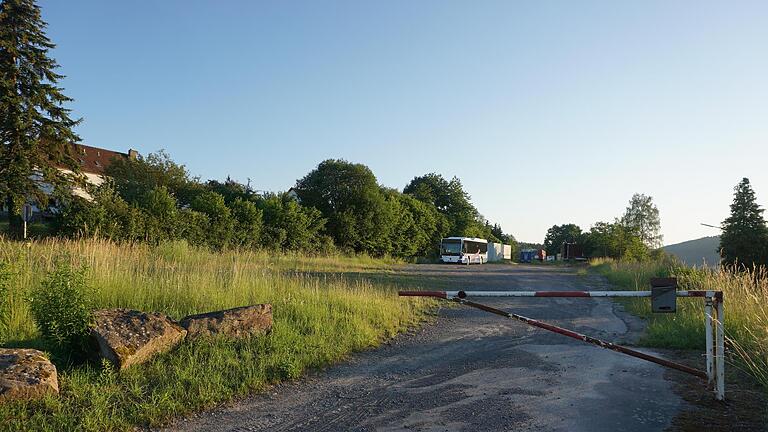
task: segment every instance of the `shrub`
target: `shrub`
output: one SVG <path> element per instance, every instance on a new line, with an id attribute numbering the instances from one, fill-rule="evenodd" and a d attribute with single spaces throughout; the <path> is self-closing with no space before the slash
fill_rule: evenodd
<path id="1" fill-rule="evenodd" d="M 207 236 L 207 244 L 217 249 L 222 249 L 228 246 L 234 233 L 235 223 L 232 217 L 231 210 L 227 207 L 223 196 L 214 192 L 207 191 L 198 195 L 192 202 L 191 209 L 207 216 L 209 223 L 205 229 Z"/>
<path id="2" fill-rule="evenodd" d="M 265 248 L 275 250 L 283 250 L 312 252 L 317 249 L 318 243 L 321 239 L 325 222 L 319 210 L 313 207 L 304 207 L 285 194 L 277 195 L 272 194 L 260 199 L 257 203 L 263 213 L 263 227 L 261 235 L 261 245 Z"/>
<path id="3" fill-rule="evenodd" d="M 175 229 L 177 225 L 178 208 L 176 199 L 169 191 L 166 187 L 157 187 L 146 192 L 139 203 L 145 214 L 145 240 L 151 243 L 157 244 L 163 241 L 176 239 Z"/>
<path id="4" fill-rule="evenodd" d="M 86 267 L 75 269 L 67 262 L 60 261 L 54 270 L 48 274 L 39 286 L 31 291 L 30 306 L 33 318 L 43 337 L 52 342 L 66 354 L 78 356 L 86 351 L 89 343 L 88 333 L 92 322 L 92 294 L 86 279 Z"/>
<path id="5" fill-rule="evenodd" d="M 176 230 L 180 238 L 186 240 L 190 245 L 197 246 L 204 246 L 207 244 L 208 232 L 208 227 L 210 224 L 210 219 L 204 214 L 187 208 L 182 209 L 178 212 L 177 225 Z"/>
<path id="6" fill-rule="evenodd" d="M 237 198 L 229 205 L 235 222 L 235 226 L 233 240 L 237 246 L 252 248 L 257 246 L 260 238 L 263 222 L 263 213 L 253 202 L 244 200 Z"/>
<path id="7" fill-rule="evenodd" d="M 96 202 L 91 202 L 83 198 L 75 196 L 63 203 L 61 210 L 57 215 L 56 225 L 60 233 L 67 236 L 76 238 L 85 237 L 91 237 L 99 235 L 104 235 L 102 227 L 104 226 L 108 218 L 104 207 Z"/>

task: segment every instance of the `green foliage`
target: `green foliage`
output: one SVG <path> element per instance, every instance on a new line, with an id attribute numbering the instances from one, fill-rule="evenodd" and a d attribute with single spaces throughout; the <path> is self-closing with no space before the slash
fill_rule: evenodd
<path id="1" fill-rule="evenodd" d="M 438 252 L 438 246 L 442 237 L 442 233 L 440 228 L 443 218 L 437 211 L 435 207 L 420 201 L 407 194 L 401 194 L 396 191 L 389 191 L 388 201 L 393 208 L 396 219 L 394 225 L 394 232 L 391 238 L 392 244 L 390 248 L 390 255 L 403 257 L 424 256 L 435 256 Z"/>
<path id="2" fill-rule="evenodd" d="M 191 203 L 191 209 L 207 216 L 209 223 L 206 230 L 207 236 L 207 243 L 216 249 L 221 249 L 229 245 L 234 233 L 235 223 L 230 210 L 225 203 L 223 196 L 215 192 L 207 191 L 196 196 Z"/>
<path id="3" fill-rule="evenodd" d="M 53 240 L 27 245 L 0 239 L 0 262 L 24 252 L 36 258 L 19 263 L 20 292 L 37 286 L 49 263 L 63 251 L 88 265 L 96 308 L 122 307 L 166 313 L 176 320 L 186 315 L 257 303 L 272 303 L 275 323 L 272 333 L 258 338 L 204 340 L 180 344 L 175 350 L 118 373 L 96 363 L 58 363 L 60 395 L 35 401 L 0 403 L 0 423 L 3 431 L 107 431 L 161 428 L 170 420 L 236 397 L 244 397 L 286 379 L 294 378 L 313 368 L 321 368 L 348 357 L 351 352 L 372 348 L 426 318 L 435 303 L 427 301 L 401 301 L 395 291 L 413 280 L 394 279 L 391 270 L 400 264 L 395 261 L 367 257 L 319 256 L 269 251 L 216 251 L 192 247 L 179 240 L 155 246 L 139 243 L 117 243 L 97 240 Z M 27 344 L 40 337 L 28 314 L 28 301 L 12 305 L 21 322 L 10 331 L 16 341 Z M 354 276 L 363 271 L 372 277 Z"/>
<path id="4" fill-rule="evenodd" d="M 464 190 L 460 180 L 456 176 L 449 181 L 439 174 L 430 173 L 425 175 L 416 177 L 405 187 L 403 192 L 412 196 L 418 200 L 434 206 L 447 220 L 447 226 L 444 235 L 452 236 L 487 237 L 484 228 L 478 210 L 471 204 L 469 194 Z"/>
<path id="5" fill-rule="evenodd" d="M 567 242 L 572 243 L 574 242 L 581 243 L 582 237 L 582 232 L 581 228 L 574 224 L 564 224 L 562 225 L 555 225 L 548 229 L 544 241 L 544 247 L 548 255 L 555 255 L 561 252 L 563 243 Z"/>
<path id="6" fill-rule="evenodd" d="M 145 239 L 147 215 L 139 209 L 136 205 L 131 205 L 120 196 L 118 194 L 111 183 L 105 183 L 100 186 L 92 193 L 95 203 L 103 207 L 106 214 L 106 218 L 100 230 L 101 236 L 114 240 L 119 240 L 132 241 Z"/>
<path id="7" fill-rule="evenodd" d="M 653 202 L 652 197 L 642 194 L 634 194 L 624 214 L 620 220 L 621 225 L 638 237 L 645 246 L 650 249 L 655 249 L 661 247 L 662 243 L 662 236 L 660 233 L 660 225 L 659 210 Z"/>
<path id="8" fill-rule="evenodd" d="M 497 239 L 493 241 L 500 242 L 506 244 L 512 245 L 516 245 L 516 240 L 512 234 L 505 233 L 502 228 L 500 224 L 495 224 L 490 227 L 490 235 L 495 239 Z"/>
<path id="9" fill-rule="evenodd" d="M 60 232 L 69 236 L 78 238 L 83 237 L 89 237 L 106 234 L 104 228 L 109 219 L 105 208 L 97 202 L 90 202 L 80 197 L 73 196 L 66 204 L 62 206 L 57 216 L 57 224 Z"/>
<path id="10" fill-rule="evenodd" d="M 203 187 L 196 180 L 192 179 L 185 166 L 175 163 L 165 151 L 162 150 L 156 153 L 151 153 L 146 157 L 138 156 L 137 158 L 119 159 L 114 160 L 107 168 L 105 174 L 111 178 L 117 191 L 127 202 L 135 204 L 142 202 L 151 190 L 164 189 L 177 198 L 182 205 L 188 205 L 197 194 L 203 191 Z"/>
<path id="11" fill-rule="evenodd" d="M 764 210 L 757 204 L 756 197 L 748 179 L 744 178 L 734 189 L 734 200 L 730 207 L 732 212 L 729 217 L 723 221 L 720 242 L 722 261 L 723 265 L 730 265 L 737 264 L 744 267 L 751 267 L 755 265 L 768 265 L 768 230 L 763 214 Z"/>
<path id="12" fill-rule="evenodd" d="M 86 268 L 74 269 L 68 262 L 60 261 L 55 268 L 38 287 L 32 289 L 30 296 L 30 309 L 35 322 L 44 338 L 56 344 L 62 351 L 72 354 L 79 355 L 86 351 L 88 347 L 89 329 L 92 323 L 92 309 L 93 305 L 92 292 L 86 281 Z"/>
<path id="13" fill-rule="evenodd" d="M 587 256 L 594 257 L 609 257 L 619 259 L 640 261 L 648 258 L 652 254 L 650 250 L 635 230 L 627 227 L 623 224 L 619 222 L 612 223 L 600 222 L 596 222 L 592 227 L 589 232 L 583 234 L 581 241 L 584 247 L 584 252 Z"/>
<path id="14" fill-rule="evenodd" d="M 241 184 L 233 180 L 229 176 L 223 183 L 215 180 L 208 180 L 205 185 L 206 189 L 219 194 L 223 196 L 228 205 L 234 202 L 235 200 L 240 199 L 245 201 L 254 199 L 256 196 L 255 192 L 249 187 L 251 186 Z"/>
<path id="15" fill-rule="evenodd" d="M 139 202 L 140 205 L 145 214 L 144 229 L 144 240 L 154 243 L 176 239 L 177 218 L 178 212 L 177 201 L 165 186 L 159 186 L 146 191 Z"/>
<path id="16" fill-rule="evenodd" d="M 391 244 L 389 238 L 393 233 L 395 216 L 392 205 L 387 200 L 374 175 L 366 165 L 355 164 L 342 160 L 330 159 L 322 162 L 302 179 L 298 180 L 295 188 L 302 205 L 317 208 L 327 220 L 326 229 L 340 247 L 347 250 L 378 255 L 389 253 Z"/>
<path id="17" fill-rule="evenodd" d="M 315 251 L 324 242 L 322 234 L 325 220 L 319 210 L 312 207 L 301 206 L 286 194 L 270 194 L 256 203 L 263 213 L 264 227 L 261 242 L 265 248 L 278 252 L 285 250 L 296 251 Z"/>
<path id="18" fill-rule="evenodd" d="M 48 54 L 55 46 L 45 34 L 45 23 L 41 17 L 40 10 L 33 0 L 5 0 L 0 3 L 0 96 L 0 175 L 0 196 L 8 208 L 10 235 L 18 235 L 22 222 L 20 214 L 23 204 L 31 198 L 43 207 L 50 198 L 39 186 L 40 179 L 56 188 L 81 183 L 78 164 L 71 144 L 81 140 L 71 129 L 81 121 L 70 119 L 70 110 L 62 106 L 71 101 L 56 84 L 64 77 L 55 72 L 59 65 Z M 74 174 L 63 172 L 60 167 L 69 168 Z"/>
<path id="19" fill-rule="evenodd" d="M 119 241 L 125 240 L 129 241 L 145 239 L 145 220 L 147 216 L 139 209 L 130 205 L 117 194 L 110 183 L 105 183 L 90 191 L 93 200 L 89 201 L 77 196 L 69 196 L 61 200 L 60 210 L 57 215 L 55 225 L 59 234 L 71 237 L 101 237 Z"/>
<path id="20" fill-rule="evenodd" d="M 178 213 L 176 229 L 177 237 L 183 239 L 189 244 L 195 246 L 207 246 L 210 237 L 207 229 L 210 225 L 210 221 L 207 215 L 203 213 L 189 209 L 181 209 Z"/>
<path id="21" fill-rule="evenodd" d="M 211 180 L 203 184 L 191 177 L 184 166 L 174 163 L 168 154 L 161 152 L 143 158 L 115 160 L 106 172 L 114 178 L 90 191 L 92 201 L 66 195 L 61 197 L 62 204 L 58 219 L 59 233 L 71 237 L 96 237 L 129 242 L 142 241 L 154 244 L 183 240 L 194 246 L 205 246 L 220 250 L 230 247 L 332 253 L 339 248 L 344 251 L 379 256 L 390 255 L 399 257 L 434 256 L 441 238 L 455 229 L 461 235 L 514 243 L 514 238 L 484 219 L 471 204 L 458 179 L 446 181 L 434 173 L 415 180 L 408 187 L 416 192 L 409 195 L 381 187 L 369 167 L 340 160 L 326 160 L 296 183 L 297 199 L 286 194 L 256 194 L 249 185 L 240 184 L 230 178 L 223 182 Z"/>
<path id="22" fill-rule="evenodd" d="M 663 256 L 663 251 L 657 250 L 661 243 L 659 211 L 653 202 L 652 197 L 641 194 L 634 194 L 623 216 L 612 223 L 606 222 L 596 222 L 589 231 L 576 235 L 576 231 L 572 230 L 571 237 L 578 237 L 574 241 L 581 244 L 585 255 L 589 257 L 607 257 L 629 261 L 641 261 L 658 256 Z"/>
<path id="23" fill-rule="evenodd" d="M 263 224 L 263 213 L 253 202 L 244 200 L 238 197 L 234 199 L 230 205 L 232 216 L 234 219 L 234 228 L 233 241 L 236 246 L 250 248 L 256 247 L 259 243 Z"/>

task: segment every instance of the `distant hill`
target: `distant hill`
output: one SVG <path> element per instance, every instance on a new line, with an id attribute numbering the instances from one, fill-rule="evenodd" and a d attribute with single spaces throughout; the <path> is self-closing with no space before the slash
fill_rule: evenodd
<path id="1" fill-rule="evenodd" d="M 688 265 L 702 266 L 705 262 L 708 266 L 715 266 L 719 264 L 719 254 L 716 252 L 719 246 L 719 236 L 713 236 L 711 237 L 705 237 L 676 244 L 665 246 L 662 249 L 668 253 L 677 257 L 683 262 Z"/>

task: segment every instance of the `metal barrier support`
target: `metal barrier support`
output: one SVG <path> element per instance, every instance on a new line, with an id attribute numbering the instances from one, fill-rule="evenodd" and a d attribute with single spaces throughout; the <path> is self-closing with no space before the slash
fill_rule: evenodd
<path id="1" fill-rule="evenodd" d="M 707 380 L 717 400 L 724 400 L 724 365 L 725 361 L 724 348 L 724 316 L 722 291 L 710 291 L 688 290 L 689 291 L 675 291 L 676 297 L 703 297 L 705 301 L 706 367 L 706 372 L 684 365 L 585 335 L 547 323 L 471 301 L 466 298 L 485 297 L 544 297 L 571 298 L 600 297 L 629 297 L 640 298 L 652 296 L 652 291 L 398 291 L 400 296 L 432 297 L 452 301 L 479 309 L 579 340 L 687 373 Z"/>

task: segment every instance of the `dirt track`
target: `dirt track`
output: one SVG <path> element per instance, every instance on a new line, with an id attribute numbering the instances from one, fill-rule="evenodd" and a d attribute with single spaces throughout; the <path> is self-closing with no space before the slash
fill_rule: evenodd
<path id="1" fill-rule="evenodd" d="M 350 430 L 479 431 L 525 430 L 548 431 L 651 431 L 667 429 L 676 413 L 687 405 L 672 390 L 672 383 L 665 380 L 662 367 L 482 312 L 464 307 L 443 309 L 436 322 L 412 334 L 402 336 L 382 348 L 359 354 L 349 361 L 296 382 L 278 386 L 266 393 L 178 422 L 170 431 L 337 431 Z M 596 290 L 606 288 L 600 277 L 579 275 L 570 268 L 498 265 L 464 266 L 414 265 L 403 270 L 407 275 L 433 281 L 442 288 L 482 290 Z M 611 299 L 499 298 L 482 302 L 612 341 L 632 342 L 643 324 L 624 313 Z"/>

